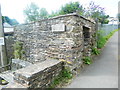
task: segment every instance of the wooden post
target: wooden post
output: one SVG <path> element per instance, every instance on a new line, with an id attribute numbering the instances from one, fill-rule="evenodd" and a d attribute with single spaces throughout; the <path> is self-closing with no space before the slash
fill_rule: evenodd
<path id="1" fill-rule="evenodd" d="M 1 8 L 1 4 L 0 7 L 0 57 L 1 55 L 0 62 L 0 67 L 3 67 L 2 70 L 3 68 L 2 72 L 3 71 L 7 70 L 7 66 L 9 62 L 8 61 L 6 51 L 5 44 L 5 40 L 3 27 L 2 20 Z M 1 70 L 0 69 L 0 71 L 1 71 Z"/>

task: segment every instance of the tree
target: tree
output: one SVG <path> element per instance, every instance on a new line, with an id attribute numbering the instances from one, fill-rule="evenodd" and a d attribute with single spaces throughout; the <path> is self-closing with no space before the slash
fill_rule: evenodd
<path id="1" fill-rule="evenodd" d="M 39 11 L 40 11 L 39 7 L 34 3 L 33 2 L 28 6 L 26 7 L 24 11 L 23 11 L 26 17 L 26 20 L 27 22 L 34 21 L 38 20 L 40 18 L 39 14 L 40 15 Z"/>
<path id="2" fill-rule="evenodd" d="M 109 15 L 102 15 L 98 18 L 100 23 L 103 24 L 108 24 L 109 22 L 110 21 L 106 18 L 109 18 Z"/>
<path id="3" fill-rule="evenodd" d="M 82 13 L 83 15 L 84 10 L 82 6 L 82 5 L 79 4 L 79 2 L 72 2 L 68 3 L 61 7 L 61 11 L 60 9 L 59 14 L 65 14 L 77 12 L 81 15 Z"/>
<path id="4" fill-rule="evenodd" d="M 51 11 L 53 12 L 49 15 L 48 16 L 48 17 L 52 17 L 60 15 L 59 12 L 60 11 Z"/>
<path id="5" fill-rule="evenodd" d="M 46 9 L 45 8 L 41 8 L 40 11 L 40 18 L 43 19 L 47 18 L 48 17 L 48 13 Z"/>
<path id="6" fill-rule="evenodd" d="M 47 10 L 45 8 L 41 8 L 41 10 L 35 3 L 31 3 L 30 5 L 26 7 L 24 11 L 23 11 L 26 17 L 26 20 L 27 22 L 36 21 L 38 20 L 47 18 L 48 14 Z"/>
<path id="7" fill-rule="evenodd" d="M 110 15 L 106 15 L 104 10 L 105 9 L 99 6 L 100 5 L 95 5 L 95 3 L 91 1 L 88 8 L 86 10 L 85 15 L 88 17 L 90 17 L 94 19 L 98 19 L 98 20 L 101 24 L 105 24 L 109 22 L 107 19 L 109 16 Z"/>

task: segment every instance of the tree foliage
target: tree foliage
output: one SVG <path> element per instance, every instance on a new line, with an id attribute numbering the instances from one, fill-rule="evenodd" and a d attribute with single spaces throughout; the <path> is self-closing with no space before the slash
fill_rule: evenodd
<path id="1" fill-rule="evenodd" d="M 72 2 L 68 3 L 61 7 L 61 11 L 60 9 L 59 14 L 66 14 L 70 13 L 79 12 L 79 14 L 83 14 L 84 9 L 83 9 L 82 5 L 79 4 L 79 2 Z"/>
<path id="2" fill-rule="evenodd" d="M 95 3 L 91 1 L 88 8 L 84 8 L 79 2 L 71 2 L 67 3 L 60 8 L 61 9 L 55 12 L 53 11 L 51 15 L 50 13 L 50 16 L 45 8 L 41 8 L 41 10 L 36 4 L 32 3 L 28 6 L 26 8 L 24 11 L 24 13 L 26 16 L 26 18 L 27 22 L 34 21 L 36 21 L 40 19 L 44 19 L 48 17 L 51 17 L 65 14 L 74 13 L 74 12 L 78 13 L 78 14 L 83 16 L 90 17 L 96 20 L 96 19 L 102 24 L 107 24 L 109 21 L 107 19 L 109 16 L 110 15 L 106 15 L 105 12 L 104 8 L 100 7 L 99 5 L 95 5 Z"/>
<path id="3" fill-rule="evenodd" d="M 25 16 L 26 16 L 26 20 L 27 22 L 36 21 L 40 19 L 44 19 L 47 18 L 48 14 L 47 10 L 45 8 L 41 8 L 41 9 L 34 3 L 32 3 L 26 7 L 23 12 L 24 12 Z"/>
<path id="4" fill-rule="evenodd" d="M 48 17 L 48 13 L 46 9 L 45 8 L 41 8 L 40 11 L 40 18 L 43 19 L 47 18 Z"/>
<path id="5" fill-rule="evenodd" d="M 54 12 L 53 10 L 52 13 L 47 17 L 52 17 L 60 15 L 59 12 L 59 11 Z"/>
<path id="6" fill-rule="evenodd" d="M 32 3 L 23 10 L 25 11 L 23 11 L 26 17 L 26 22 L 35 21 L 39 19 L 40 18 L 39 13 L 39 7 L 34 3 Z"/>
<path id="7" fill-rule="evenodd" d="M 66 14 L 73 13 L 77 12 L 78 14 L 83 15 L 84 14 L 84 10 L 83 6 L 78 3 L 80 2 L 69 2 L 71 3 L 66 3 L 65 5 L 60 8 L 60 10 L 54 12 L 53 10 L 52 13 L 47 17 L 52 17 L 60 15 L 62 15 Z"/>
<path id="8" fill-rule="evenodd" d="M 98 21 L 102 24 L 107 24 L 109 21 L 106 19 L 110 16 L 105 14 L 105 9 L 99 6 L 100 5 L 95 5 L 95 3 L 91 1 L 88 8 L 86 10 L 85 15 L 88 17 L 90 17 L 94 19 L 98 19 Z"/>

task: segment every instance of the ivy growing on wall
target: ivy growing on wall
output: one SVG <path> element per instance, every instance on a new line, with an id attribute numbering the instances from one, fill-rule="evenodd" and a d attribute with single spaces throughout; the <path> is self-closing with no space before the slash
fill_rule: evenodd
<path id="1" fill-rule="evenodd" d="M 23 43 L 19 41 L 17 41 L 16 43 L 15 41 L 14 48 L 14 58 L 17 59 L 24 59 L 25 50 L 24 52 L 23 47 Z"/>

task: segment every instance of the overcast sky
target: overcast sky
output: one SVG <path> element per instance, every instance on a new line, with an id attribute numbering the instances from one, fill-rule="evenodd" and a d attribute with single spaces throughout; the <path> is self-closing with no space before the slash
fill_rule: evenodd
<path id="1" fill-rule="evenodd" d="M 46 10 L 50 13 L 52 12 L 50 11 L 55 11 L 59 9 L 60 7 L 66 3 L 70 2 L 71 1 L 79 1 L 81 5 L 82 4 L 84 7 L 88 7 L 86 6 L 88 5 L 90 1 L 94 1 L 96 3 L 94 4 L 100 5 L 100 6 L 105 8 L 105 10 L 106 14 L 110 15 L 112 17 L 116 17 L 116 16 L 118 12 L 118 1 L 120 0 L 0 0 L 1 7 L 2 11 L 2 15 L 5 16 L 7 16 L 11 18 L 12 20 L 13 18 L 16 19 L 19 23 L 23 23 L 25 19 L 23 13 L 23 9 L 32 2 L 34 2 L 41 8 L 46 8 Z"/>

